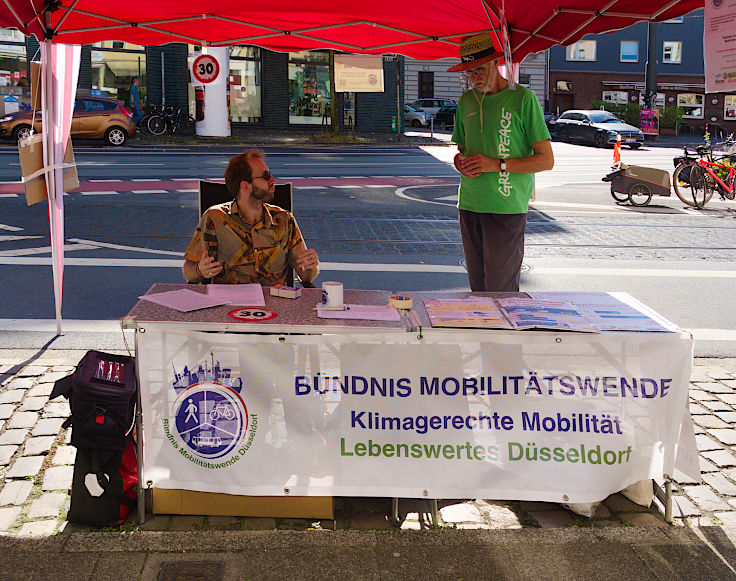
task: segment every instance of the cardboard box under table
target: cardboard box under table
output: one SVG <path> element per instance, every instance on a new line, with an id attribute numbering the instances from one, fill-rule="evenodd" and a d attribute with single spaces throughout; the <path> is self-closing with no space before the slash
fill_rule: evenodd
<path id="1" fill-rule="evenodd" d="M 281 333 L 316 334 L 331 330 L 394 330 L 401 333 L 407 332 L 404 323 L 356 320 L 346 321 L 320 319 L 314 307 L 321 299 L 320 289 L 302 289 L 302 295 L 294 300 L 271 295 L 269 291 L 263 292 L 267 312 L 277 313 L 271 320 L 244 322 L 228 315 L 237 309 L 232 304 L 187 312 L 182 312 L 143 300 L 139 301 L 126 317 L 126 324 L 136 329 L 136 350 L 138 342 L 138 333 L 152 330 L 161 325 L 207 332 L 230 332 L 266 334 Z M 142 468 L 142 486 L 152 489 L 153 514 L 175 514 L 330 519 L 334 517 L 333 496 L 290 496 L 286 487 L 283 496 L 255 496 L 157 487 L 155 483 L 146 482 L 146 472 Z M 345 301 L 363 304 L 388 305 L 388 293 L 381 291 L 346 291 Z M 154 294 L 182 288 L 206 293 L 206 285 L 155 284 L 147 293 Z M 142 429 L 144 446 L 147 426 L 143 422 Z M 143 520 L 142 503 L 139 503 L 139 519 Z M 139 374 L 147 372 L 139 368 Z M 140 462 L 143 456 L 139 449 Z"/>

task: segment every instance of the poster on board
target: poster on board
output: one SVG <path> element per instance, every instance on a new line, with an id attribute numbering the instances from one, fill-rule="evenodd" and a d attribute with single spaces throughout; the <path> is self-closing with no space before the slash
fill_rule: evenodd
<path id="1" fill-rule="evenodd" d="M 736 0 L 705 0 L 705 9 L 704 41 L 705 59 L 705 93 L 730 92 L 736 91 Z"/>
<path id="2" fill-rule="evenodd" d="M 384 92 L 383 61 L 382 56 L 364 55 L 335 55 L 334 59 L 335 65 L 335 83 L 337 92 Z"/>

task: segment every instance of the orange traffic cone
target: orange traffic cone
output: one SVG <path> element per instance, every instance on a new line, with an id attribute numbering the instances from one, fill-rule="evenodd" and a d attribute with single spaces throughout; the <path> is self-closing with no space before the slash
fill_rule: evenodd
<path id="1" fill-rule="evenodd" d="M 622 162 L 621 161 L 620 149 L 621 141 L 621 137 L 619 133 L 614 147 L 613 160 L 614 164 Z"/>

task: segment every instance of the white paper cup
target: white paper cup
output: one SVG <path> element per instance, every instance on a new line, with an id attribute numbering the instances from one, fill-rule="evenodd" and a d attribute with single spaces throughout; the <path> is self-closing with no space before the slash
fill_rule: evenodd
<path id="1" fill-rule="evenodd" d="M 321 301 L 323 307 L 331 309 L 338 309 L 343 308 L 343 283 L 332 281 L 325 281 L 322 285 Z"/>

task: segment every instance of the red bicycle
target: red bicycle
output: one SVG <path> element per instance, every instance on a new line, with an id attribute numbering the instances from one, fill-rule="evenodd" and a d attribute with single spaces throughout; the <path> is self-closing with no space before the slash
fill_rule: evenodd
<path id="1" fill-rule="evenodd" d="M 730 154 L 717 159 L 709 160 L 702 157 L 696 161 L 690 169 L 689 179 L 691 196 L 695 207 L 702 209 L 711 198 L 716 190 L 723 199 L 733 200 L 736 196 L 735 182 L 736 178 L 736 170 L 733 166 L 736 161 L 736 155 Z"/>

